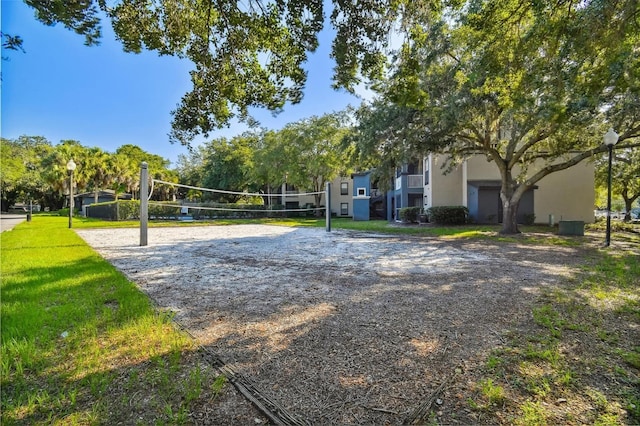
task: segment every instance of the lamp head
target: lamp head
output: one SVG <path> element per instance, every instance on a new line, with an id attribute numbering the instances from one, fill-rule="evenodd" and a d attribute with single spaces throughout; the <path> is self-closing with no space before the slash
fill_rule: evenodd
<path id="1" fill-rule="evenodd" d="M 72 160 L 74 159 L 70 159 L 66 166 L 68 171 L 74 171 L 76 168 L 76 163 Z"/>
<path id="2" fill-rule="evenodd" d="M 612 129 L 614 128 L 610 128 L 605 134 L 603 140 L 604 138 L 604 144 L 608 146 L 611 146 L 615 145 L 618 141 L 619 135 Z"/>

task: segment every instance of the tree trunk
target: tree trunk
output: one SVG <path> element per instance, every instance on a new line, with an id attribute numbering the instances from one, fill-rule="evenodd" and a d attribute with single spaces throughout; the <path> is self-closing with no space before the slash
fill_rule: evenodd
<path id="1" fill-rule="evenodd" d="M 624 222 L 630 222 L 631 220 L 631 212 L 632 206 L 634 199 L 631 199 L 626 197 L 624 198 L 625 206 L 625 211 Z"/>
<path id="2" fill-rule="evenodd" d="M 322 215 L 322 210 L 320 210 L 321 205 L 322 195 L 321 193 L 317 193 L 319 194 L 314 194 L 315 203 L 315 207 L 318 209 L 315 212 L 315 216 L 317 217 L 321 217 Z"/>
<path id="3" fill-rule="evenodd" d="M 515 201 L 512 197 L 511 199 L 503 202 L 503 217 L 502 228 L 500 232 L 502 234 L 516 234 L 520 233 L 517 222 L 517 212 L 519 203 L 519 199 Z"/>
<path id="4" fill-rule="evenodd" d="M 517 185 L 513 179 L 510 170 L 505 170 L 503 174 L 501 191 L 500 192 L 500 197 L 503 209 L 501 234 L 516 234 L 520 233 L 517 222 L 517 213 L 520 200 L 527 188 L 523 185 Z"/>

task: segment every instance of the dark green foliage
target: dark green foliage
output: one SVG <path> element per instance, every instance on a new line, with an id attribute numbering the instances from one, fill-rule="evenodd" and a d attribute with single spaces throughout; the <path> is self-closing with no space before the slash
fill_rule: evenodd
<path id="1" fill-rule="evenodd" d="M 156 220 L 175 220 L 181 217 L 186 216 L 196 220 L 227 219 L 249 219 L 258 218 L 287 217 L 287 213 L 281 211 L 285 207 L 282 205 L 275 205 L 271 207 L 257 204 L 227 203 L 212 203 L 200 203 L 197 205 L 178 205 L 173 203 L 159 204 L 153 204 L 149 205 L 149 218 Z M 182 209 L 188 207 L 188 214 L 182 215 Z"/>
<path id="2" fill-rule="evenodd" d="M 467 208 L 463 206 L 440 206 L 436 207 L 432 207 L 427 210 L 430 222 L 445 225 L 462 225 L 467 223 L 469 213 Z"/>
<path id="3" fill-rule="evenodd" d="M 518 233 L 516 210 L 523 194 L 547 175 L 569 168 L 605 150 L 601 137 L 611 125 L 621 136 L 615 151 L 631 146 L 640 135 L 640 124 L 637 106 L 640 100 L 638 38 L 639 13 L 637 0 L 611 2 L 592 0 L 573 2 L 504 0 L 499 2 L 483 1 L 429 2 L 389 2 L 386 9 L 376 2 L 368 8 L 370 1 L 341 5 L 343 9 L 335 13 L 340 32 L 334 50 L 338 48 L 336 80 L 345 87 L 354 87 L 360 74 L 374 78 L 375 61 L 366 61 L 389 46 L 384 34 L 393 22 L 404 37 L 397 37 L 398 49 L 391 56 L 393 64 L 373 85 L 382 95 L 356 112 L 359 122 L 354 131 L 359 156 L 370 161 L 382 160 L 382 174 L 412 155 L 430 152 L 445 154 L 450 161 L 444 168 L 455 166 L 468 157 L 481 154 L 494 164 L 502 182 L 501 193 L 504 209 L 502 233 Z M 593 60 L 593 52 L 597 52 L 598 61 Z"/>
<path id="4" fill-rule="evenodd" d="M 524 214 L 523 217 L 523 224 L 526 225 L 533 225 L 535 222 L 535 214 L 531 213 L 529 214 Z"/>
<path id="5" fill-rule="evenodd" d="M 196 135 L 208 133 L 227 124 L 234 118 L 250 121 L 249 107 L 265 107 L 276 112 L 281 111 L 287 102 L 297 103 L 301 100 L 307 74 L 303 66 L 308 54 L 315 51 L 318 45 L 317 35 L 324 23 L 323 1 L 319 0 L 300 0 L 241 2 L 231 0 L 213 1 L 172 0 L 154 1 L 126 0 L 108 1 L 98 0 L 26 0 L 27 4 L 35 9 L 37 19 L 47 25 L 63 24 L 67 28 L 85 37 L 85 45 L 97 45 L 101 36 L 101 14 L 105 14 L 125 52 L 139 53 L 143 50 L 155 51 L 161 55 L 171 55 L 190 60 L 195 66 L 191 72 L 192 90 L 184 95 L 173 115 L 173 129 L 169 137 L 187 145 Z"/>
<path id="6" fill-rule="evenodd" d="M 87 213 L 88 217 L 97 218 L 108 220 L 126 220 L 139 219 L 140 205 L 140 200 L 119 200 L 117 201 L 92 204 L 87 208 Z M 153 209 L 150 205 L 149 210 Z"/>
<path id="7" fill-rule="evenodd" d="M 85 37 L 85 45 L 89 46 L 99 44 L 99 40 L 101 36 L 101 31 L 98 4 L 107 7 L 105 3 L 101 1 L 73 0 L 50 0 L 46 1 L 38 0 L 25 0 L 25 3 L 36 10 L 36 18 L 43 23 L 49 26 L 53 26 L 59 23 L 63 24 L 65 28 L 73 31 Z"/>
<path id="8" fill-rule="evenodd" d="M 404 207 L 399 210 L 399 215 L 401 220 L 405 222 L 407 222 L 414 223 L 418 221 L 418 215 L 420 214 L 421 208 L 419 207 Z"/>

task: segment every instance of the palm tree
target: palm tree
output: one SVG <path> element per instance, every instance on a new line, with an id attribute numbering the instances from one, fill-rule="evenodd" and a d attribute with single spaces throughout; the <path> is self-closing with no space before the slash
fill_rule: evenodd
<path id="1" fill-rule="evenodd" d="M 84 163 L 84 167 L 88 177 L 88 181 L 91 185 L 94 192 L 94 202 L 98 203 L 99 192 L 103 189 L 109 186 L 110 181 L 109 170 L 110 155 L 99 148 L 95 147 L 89 149 Z"/>
<path id="2" fill-rule="evenodd" d="M 136 179 L 136 174 L 131 161 L 126 155 L 120 154 L 112 154 L 107 162 L 108 168 L 109 186 L 115 191 L 115 199 L 117 202 L 119 192 L 131 191 L 134 186 Z"/>
<path id="3" fill-rule="evenodd" d="M 85 161 L 87 149 L 77 141 L 71 140 L 64 140 L 52 150 L 50 154 L 43 158 L 41 164 L 43 170 L 44 180 L 50 187 L 52 191 L 60 196 L 68 192 L 69 188 L 69 173 L 67 170 L 67 165 L 68 161 L 73 159 L 79 166 L 74 173 L 74 182 L 76 187 L 80 190 L 85 189 L 87 181 Z"/>

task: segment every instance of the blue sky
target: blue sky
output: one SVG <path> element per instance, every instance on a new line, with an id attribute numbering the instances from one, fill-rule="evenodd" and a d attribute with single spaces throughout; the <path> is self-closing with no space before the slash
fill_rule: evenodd
<path id="1" fill-rule="evenodd" d="M 186 148 L 168 141 L 172 111 L 191 87 L 189 72 L 193 67 L 189 61 L 170 57 L 161 57 L 153 52 L 144 52 L 138 55 L 124 52 L 115 38 L 108 21 L 102 22 L 103 36 L 100 46 L 85 47 L 83 38 L 59 25 L 50 28 L 35 20 L 34 11 L 19 0 L 1 0 L 2 32 L 23 37 L 25 53 L 14 51 L 3 51 L 1 55 L 10 57 L 8 61 L 2 61 L 2 94 L 1 131 L 2 137 L 13 139 L 22 135 L 43 136 L 55 144 L 64 139 L 76 139 L 86 146 L 97 146 L 110 153 L 123 144 L 134 144 L 151 153 L 160 155 L 175 163 L 179 154 L 187 154 Z M 268 111 L 256 111 L 255 116 L 265 128 L 278 129 L 287 123 L 306 117 L 344 109 L 349 104 L 358 105 L 361 100 L 345 92 L 331 90 L 331 75 L 334 64 L 329 55 L 333 35 L 331 29 L 325 29 L 320 36 L 320 46 L 307 62 L 308 78 L 303 101 L 296 105 L 287 105 L 284 112 L 275 117 Z M 209 140 L 219 136 L 233 136 L 247 129 L 243 124 L 235 124 L 209 136 Z"/>

